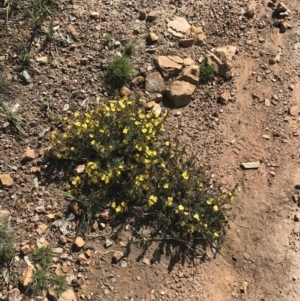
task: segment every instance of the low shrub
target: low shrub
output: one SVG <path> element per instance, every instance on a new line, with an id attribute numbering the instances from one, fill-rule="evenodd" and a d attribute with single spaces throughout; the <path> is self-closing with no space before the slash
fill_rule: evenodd
<path id="1" fill-rule="evenodd" d="M 202 63 L 200 66 L 200 83 L 204 84 L 208 82 L 214 78 L 214 74 L 215 72 L 214 67 L 215 66 L 204 63 Z"/>
<path id="2" fill-rule="evenodd" d="M 129 60 L 126 56 L 120 56 L 116 55 L 111 58 L 108 62 L 108 66 L 106 72 L 106 80 L 109 85 L 113 87 L 119 87 L 123 85 L 127 80 L 129 80 L 133 72 L 133 69 L 131 64 Z"/>
<path id="3" fill-rule="evenodd" d="M 158 116 L 153 113 L 145 112 L 144 107 L 137 101 L 123 98 L 117 101 L 102 104 L 85 113 L 75 112 L 70 119 L 66 118 L 67 125 L 63 131 L 52 134 L 52 146 L 48 153 L 72 169 L 78 165 L 85 164 L 84 172 L 71 177 L 68 195 L 79 203 L 82 213 L 87 217 L 92 217 L 105 208 L 109 207 L 114 214 L 119 215 L 140 217 L 146 215 L 151 216 L 153 229 L 158 230 L 160 236 L 191 244 L 201 241 L 221 240 L 223 233 L 223 223 L 228 221 L 223 206 L 233 199 L 233 192 L 221 191 L 210 185 L 205 165 L 197 165 L 192 157 L 188 153 L 161 136 L 166 115 Z"/>

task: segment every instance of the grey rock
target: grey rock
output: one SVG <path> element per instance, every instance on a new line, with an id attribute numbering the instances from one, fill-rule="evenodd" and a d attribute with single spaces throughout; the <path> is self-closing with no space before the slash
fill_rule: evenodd
<path id="1" fill-rule="evenodd" d="M 29 74 L 26 70 L 25 70 L 21 72 L 20 75 L 24 81 L 28 84 L 32 83 L 31 82 L 31 78 Z"/>
<path id="2" fill-rule="evenodd" d="M 164 92 L 166 88 L 165 85 L 164 79 L 162 77 L 159 72 L 153 72 L 148 74 L 147 75 L 145 81 L 145 87 L 148 92 L 153 93 L 160 93 Z"/>

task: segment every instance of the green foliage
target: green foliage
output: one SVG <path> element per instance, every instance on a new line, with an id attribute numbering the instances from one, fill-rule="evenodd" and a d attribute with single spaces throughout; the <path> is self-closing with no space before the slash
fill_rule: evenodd
<path id="1" fill-rule="evenodd" d="M 209 64 L 202 63 L 200 66 L 200 83 L 202 83 L 203 84 L 208 82 L 214 78 L 214 75 L 215 71 L 213 65 L 209 65 Z"/>
<path id="2" fill-rule="evenodd" d="M 47 268 L 52 262 L 52 254 L 53 256 L 52 250 L 50 246 L 45 246 L 47 247 L 43 247 L 36 249 L 36 251 L 34 253 L 34 260 L 40 264 L 43 269 Z"/>
<path id="3" fill-rule="evenodd" d="M 11 261 L 14 257 L 15 255 L 14 238 L 12 232 L 4 226 L 0 225 L 0 266 L 3 265 L 9 265 Z"/>
<path id="4" fill-rule="evenodd" d="M 228 220 L 223 208 L 233 197 L 232 192 L 220 191 L 211 186 L 204 166 L 195 164 L 194 160 L 187 153 L 160 136 L 166 116 L 159 117 L 153 113 L 146 112 L 139 102 L 123 98 L 118 101 L 102 104 L 90 111 L 85 113 L 75 112 L 64 131 L 52 135 L 52 147 L 48 154 L 62 160 L 69 166 L 74 167 L 80 164 L 85 164 L 85 170 L 83 174 L 72 177 L 70 184 L 71 188 L 68 192 L 70 199 L 79 201 L 83 214 L 90 217 L 95 216 L 100 210 L 109 206 L 116 215 L 150 215 L 153 220 L 152 227 L 164 234 L 164 238 L 175 239 L 188 245 L 193 244 L 200 240 L 209 241 L 222 239 L 222 224 Z M 138 236 L 143 240 L 141 244 L 148 244 L 149 238 L 141 231 Z"/>
<path id="5" fill-rule="evenodd" d="M 135 45 L 132 43 L 130 42 L 124 45 L 124 55 L 128 57 L 132 56 L 134 54 L 135 50 Z"/>
<path id="6" fill-rule="evenodd" d="M 64 274 L 60 274 L 62 275 L 54 275 L 52 279 L 51 280 L 52 285 L 57 296 L 58 297 L 65 291 L 66 285 L 66 275 Z"/>
<path id="7" fill-rule="evenodd" d="M 133 72 L 133 69 L 131 64 L 129 60 L 126 56 L 120 56 L 116 55 L 111 58 L 108 62 L 108 67 L 106 73 L 106 80 L 108 84 L 114 87 L 119 87 L 123 85 L 131 76 Z"/>
<path id="8" fill-rule="evenodd" d="M 40 270 L 36 269 L 33 276 L 33 285 L 32 283 L 33 290 L 35 293 L 39 293 L 46 289 L 47 289 L 48 283 L 47 275 L 46 271 L 42 269 Z"/>

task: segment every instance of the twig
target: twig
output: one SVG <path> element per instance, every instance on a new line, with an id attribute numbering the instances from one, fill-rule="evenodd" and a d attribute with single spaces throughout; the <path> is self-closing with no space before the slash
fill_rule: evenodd
<path id="1" fill-rule="evenodd" d="M 249 229 L 249 227 L 243 226 L 239 224 L 234 221 L 231 221 L 234 223 L 238 226 L 244 228 Z"/>

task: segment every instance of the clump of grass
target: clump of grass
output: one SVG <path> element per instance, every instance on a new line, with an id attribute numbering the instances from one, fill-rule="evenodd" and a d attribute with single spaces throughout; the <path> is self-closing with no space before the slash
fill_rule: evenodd
<path id="1" fill-rule="evenodd" d="M 9 265 L 10 263 L 13 259 L 15 255 L 14 238 L 13 233 L 9 229 L 2 225 L 0 225 L 0 266 L 5 265 Z"/>
<path id="2" fill-rule="evenodd" d="M 35 293 L 39 293 L 48 288 L 48 282 L 47 273 L 45 270 L 41 269 L 36 269 L 33 275 L 33 279 L 32 288 Z"/>
<path id="3" fill-rule="evenodd" d="M 66 275 L 62 274 L 60 275 L 54 275 L 52 279 L 51 280 L 52 285 L 57 296 L 58 297 L 65 291 L 66 285 Z"/>
<path id="4" fill-rule="evenodd" d="M 67 194 L 72 201 L 77 200 L 81 208 L 82 213 L 88 221 L 104 208 L 110 207 L 112 212 L 117 215 L 151 216 L 155 232 L 166 239 L 174 239 L 190 247 L 202 242 L 221 241 L 223 236 L 223 224 L 228 220 L 223 206 L 233 199 L 233 191 L 219 190 L 211 186 L 205 165 L 196 165 L 194 158 L 167 139 L 163 139 L 160 134 L 163 129 L 163 124 L 167 116 L 158 116 L 154 113 L 146 112 L 140 102 L 125 98 L 114 102 L 104 103 L 85 113 L 75 112 L 62 132 L 54 133 L 51 138 L 52 146 L 48 154 L 72 168 L 80 164 L 85 164 L 85 172 L 80 175 L 72 176 L 70 183 L 71 187 Z M 143 244 L 148 244 L 150 237 L 154 239 L 153 235 L 148 236 L 141 232 L 138 236 L 143 240 Z"/>
<path id="5" fill-rule="evenodd" d="M 129 60 L 126 56 L 122 56 L 114 55 L 108 62 L 108 66 L 106 72 L 106 80 L 108 84 L 114 87 L 119 87 L 126 83 L 125 82 L 129 80 L 133 72 L 133 69 L 131 64 Z"/>
<path id="6" fill-rule="evenodd" d="M 130 57 L 134 54 L 135 50 L 135 45 L 133 43 L 129 42 L 130 43 L 126 43 L 124 46 L 124 52 L 123 52 L 125 56 Z"/>
<path id="7" fill-rule="evenodd" d="M 47 268 L 52 262 L 52 254 L 53 256 L 52 248 L 49 246 L 45 246 L 47 247 L 43 247 L 36 249 L 35 253 L 34 251 L 34 256 L 33 256 L 35 261 L 40 264 L 43 269 Z"/>
<path id="8" fill-rule="evenodd" d="M 202 63 L 200 66 L 200 83 L 204 84 L 208 82 L 214 78 L 214 75 L 215 71 L 213 65 L 205 64 L 207 63 Z"/>

